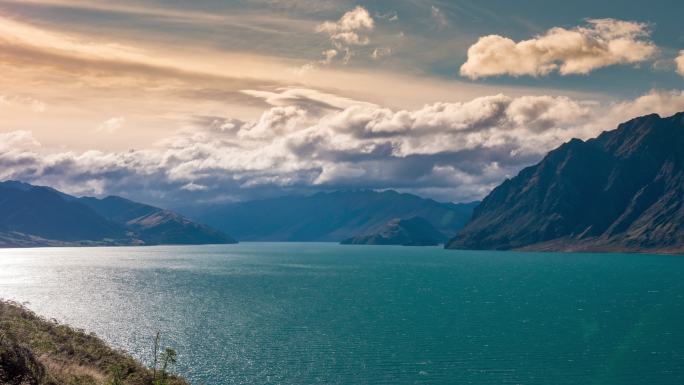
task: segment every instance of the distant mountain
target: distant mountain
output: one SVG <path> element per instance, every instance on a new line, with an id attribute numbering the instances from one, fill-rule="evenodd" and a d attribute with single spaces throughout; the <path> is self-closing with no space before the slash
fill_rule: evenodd
<path id="1" fill-rule="evenodd" d="M 409 194 L 404 194 L 392 191 L 355 190 L 320 193 L 308 196 L 292 196 L 220 205 L 197 206 L 182 208 L 178 210 L 190 217 L 231 234 L 241 240 L 264 241 L 340 241 L 378 228 L 394 218 L 404 219 L 419 216 L 426 220 L 443 233 L 451 236 L 466 223 L 470 216 L 475 203 L 459 204 L 443 203 Z"/>
<path id="2" fill-rule="evenodd" d="M 515 178 L 507 180 L 491 192 L 474 211 L 472 219 L 448 244 L 447 248 L 561 250 L 634 251 L 684 252 L 684 112 L 668 118 L 661 118 L 655 114 L 634 119 L 622 124 L 617 128 L 585 142 L 574 139 L 552 151 L 537 165 L 524 169 Z"/>
<path id="3" fill-rule="evenodd" d="M 53 189 L 46 187 L 34 186 L 12 181 L 0 183 L 0 232 L 5 233 L 4 237 L 11 238 L 22 237 L 18 234 L 30 235 L 39 238 L 69 242 L 80 241 L 91 241 L 107 239 L 122 239 L 127 237 L 127 231 L 125 227 L 108 220 L 99 215 L 88 207 L 73 200 L 66 199 L 62 194 Z"/>
<path id="4" fill-rule="evenodd" d="M 385 224 L 378 229 L 367 234 L 346 239 L 341 242 L 341 244 L 356 245 L 392 245 L 415 246 L 434 246 L 445 242 L 448 238 L 425 219 L 420 217 L 414 217 L 406 219 L 394 219 Z"/>
<path id="5" fill-rule="evenodd" d="M 37 186 L 14 181 L 0 182 L 0 247 L 60 246 L 73 245 L 113 245 L 160 244 L 233 243 L 233 239 L 206 226 L 197 224 L 177 214 L 165 210 L 115 197 L 109 197 L 101 200 L 94 198 L 77 198 L 63 193 L 49 187 Z"/>
<path id="6" fill-rule="evenodd" d="M 80 202 L 91 208 L 100 215 L 133 231 L 145 244 L 212 244 L 237 243 L 234 239 L 227 235 L 208 226 L 196 223 L 174 212 L 139 203 L 115 196 L 110 196 L 102 199 L 88 197 L 78 198 Z"/>

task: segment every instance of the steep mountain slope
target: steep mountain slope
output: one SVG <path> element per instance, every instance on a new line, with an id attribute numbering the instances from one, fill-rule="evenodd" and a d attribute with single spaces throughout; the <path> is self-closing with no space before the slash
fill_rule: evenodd
<path id="1" fill-rule="evenodd" d="M 102 199 L 87 197 L 79 198 L 79 202 L 85 204 L 104 217 L 122 225 L 136 233 L 141 240 L 148 244 L 216 244 L 237 243 L 234 239 L 223 233 L 201 224 L 196 223 L 174 212 L 114 196 L 110 196 Z"/>
<path id="2" fill-rule="evenodd" d="M 472 219 L 448 244 L 447 248 L 500 249 L 524 248 L 539 250 L 616 250 L 673 252 L 684 250 L 684 112 L 668 118 L 661 118 L 655 114 L 634 119 L 622 124 L 617 128 L 585 142 L 574 139 L 552 151 L 537 165 L 524 169 L 515 178 L 507 180 L 491 192 L 474 211 Z"/>
<path id="3" fill-rule="evenodd" d="M 188 385 L 187 381 L 177 376 L 169 374 L 163 382 L 159 381 L 159 371 L 155 372 L 122 351 L 108 346 L 104 341 L 93 334 L 58 323 L 53 319 L 49 320 L 41 317 L 19 304 L 0 300 L 0 384 L 7 385 L 110 385 L 114 384 L 129 385 L 150 385 L 163 383 L 169 385 Z"/>
<path id="4" fill-rule="evenodd" d="M 64 199 L 63 195 L 52 188 L 35 186 L 12 181 L 0 183 L 0 231 L 9 234 L 15 233 L 28 234 L 41 238 L 66 241 L 117 239 L 126 238 L 126 231 L 125 227 L 103 218 L 90 208 L 75 201 Z"/>
<path id="5" fill-rule="evenodd" d="M 77 198 L 60 192 L 49 187 L 36 186 L 14 181 L 0 182 L 0 247 L 60 246 L 75 245 L 112 245 L 234 243 L 233 239 L 222 233 L 200 224 L 195 223 L 173 212 L 115 197 L 109 197 L 101 200 L 94 198 Z"/>
<path id="6" fill-rule="evenodd" d="M 446 234 L 453 235 L 468 219 L 475 204 L 462 204 L 442 203 L 409 194 L 403 194 L 393 191 L 378 192 L 366 190 L 319 193 L 309 196 L 293 196 L 229 204 L 220 206 L 188 207 L 178 210 L 190 217 L 231 234 L 242 240 L 291 241 L 338 241 L 361 234 L 365 234 L 395 218 L 423 217 L 439 230 Z"/>
<path id="7" fill-rule="evenodd" d="M 341 242 L 341 244 L 358 245 L 392 245 L 415 246 L 430 246 L 437 245 L 446 241 L 447 237 L 439 231 L 428 221 L 420 217 L 413 217 L 406 219 L 394 219 L 379 228 L 367 234 L 346 239 Z"/>

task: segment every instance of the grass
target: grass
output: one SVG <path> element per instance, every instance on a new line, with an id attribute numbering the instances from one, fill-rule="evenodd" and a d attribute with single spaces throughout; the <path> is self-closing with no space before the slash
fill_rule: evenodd
<path id="1" fill-rule="evenodd" d="M 0 384 L 15 385 L 188 385 L 187 381 L 175 376 L 166 374 L 166 367 L 161 377 L 158 369 L 156 376 L 153 370 L 146 367 L 124 352 L 110 347 L 94 334 L 89 334 L 41 317 L 19 304 L 0 300 Z M 175 352 L 172 360 L 166 359 L 167 366 L 175 361 Z"/>

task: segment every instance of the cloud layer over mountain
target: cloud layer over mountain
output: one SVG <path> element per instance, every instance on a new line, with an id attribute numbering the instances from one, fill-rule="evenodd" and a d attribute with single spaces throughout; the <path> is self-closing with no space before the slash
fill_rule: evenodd
<path id="1" fill-rule="evenodd" d="M 559 3 L 552 17 L 539 17 L 519 5 L 485 0 L 475 3 L 400 1 L 387 2 L 315 1 L 176 2 L 172 4 L 138 0 L 123 3 L 65 0 L 0 1 L 0 87 L 0 177 L 52 185 L 74 194 L 120 194 L 137 200 L 168 206 L 178 202 L 231 200 L 342 188 L 395 188 L 444 200 L 463 201 L 481 198 L 498 182 L 539 159 L 546 151 L 573 137 L 587 138 L 633 116 L 654 112 L 669 114 L 684 109 L 683 92 L 658 90 L 681 87 L 673 66 L 681 24 L 667 17 L 644 19 L 640 9 L 604 13 L 621 19 L 589 19 L 585 25 L 573 27 L 596 2 Z M 499 74 L 525 78 L 488 79 Z M 600 70 L 591 76 L 564 76 Z M 462 63 L 462 79 L 453 71 Z M 667 15 L 680 11 L 673 5 Z M 680 55 L 679 72 L 684 73 Z"/>
<path id="2" fill-rule="evenodd" d="M 230 200 L 295 191 L 332 188 L 394 188 L 423 194 L 446 200 L 465 201 L 480 198 L 503 179 L 538 159 L 548 150 L 573 137 L 588 138 L 633 116 L 653 112 L 667 115 L 684 109 L 684 93 L 679 91 L 653 91 L 634 100 L 612 103 L 573 99 L 562 96 L 533 96 L 511 97 L 502 94 L 476 98 L 467 102 L 429 104 L 415 110 L 396 110 L 308 89 L 282 89 L 275 91 L 244 91 L 249 95 L 271 105 L 257 120 L 247 121 L 226 117 L 198 117 L 195 124 L 158 143 L 153 148 L 120 152 L 86 151 L 45 151 L 28 131 L 14 131 L 1 134 L 0 179 L 16 179 L 47 184 L 78 194 L 120 193 L 147 201 L 171 203 L 190 198 L 200 200 Z"/>

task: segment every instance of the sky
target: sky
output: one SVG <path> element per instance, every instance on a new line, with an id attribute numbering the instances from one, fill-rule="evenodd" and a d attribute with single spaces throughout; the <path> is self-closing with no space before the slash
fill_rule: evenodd
<path id="1" fill-rule="evenodd" d="M 113 194 L 167 207 L 229 202 L 342 189 L 394 189 L 444 201 L 463 202 L 481 199 L 494 187 L 540 159 L 548 151 L 573 138 L 588 139 L 631 118 L 652 113 L 668 116 L 684 109 L 684 31 L 681 27 L 684 1 L 462 1 L 384 0 L 366 1 L 326 0 L 228 0 L 164 1 L 0 0 L 0 178 L 51 186 L 72 194 L 98 196 Z"/>

